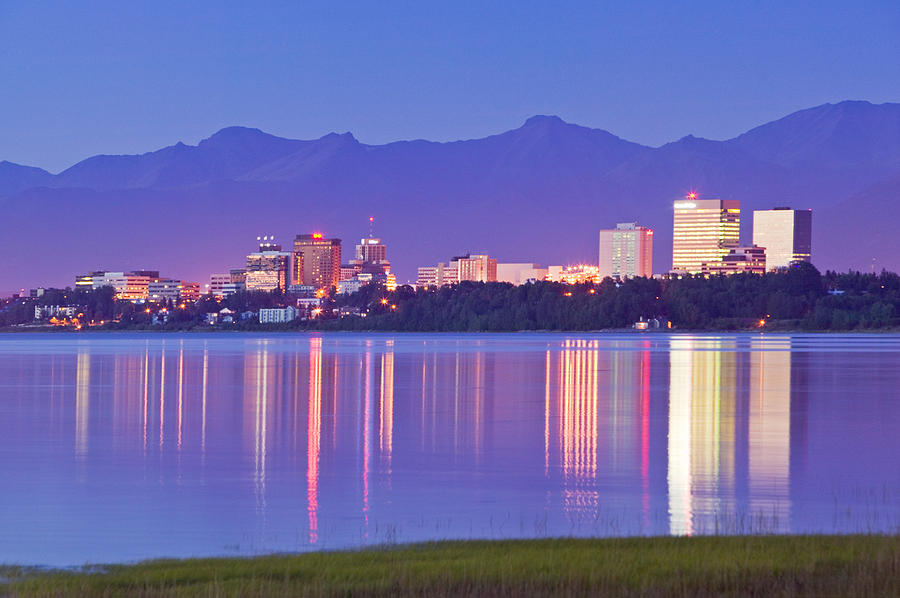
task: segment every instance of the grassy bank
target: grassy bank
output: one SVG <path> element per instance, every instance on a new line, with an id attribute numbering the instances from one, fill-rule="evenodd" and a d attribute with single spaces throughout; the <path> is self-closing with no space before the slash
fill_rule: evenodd
<path id="1" fill-rule="evenodd" d="M 102 572 L 30 572 L 7 569 L 8 585 L 0 591 L 11 596 L 406 596 L 488 596 L 611 595 L 622 596 L 820 596 L 900 596 L 900 536 L 745 536 L 729 537 L 450 542 L 405 546 L 386 549 L 237 559 L 166 560 L 103 568 Z"/>

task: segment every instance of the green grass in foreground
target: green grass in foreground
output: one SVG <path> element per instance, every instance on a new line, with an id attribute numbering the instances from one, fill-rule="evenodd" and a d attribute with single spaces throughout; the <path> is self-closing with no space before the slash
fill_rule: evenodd
<path id="1" fill-rule="evenodd" d="M 9 567 L 4 574 L 12 580 L 0 592 L 13 596 L 241 596 L 536 596 L 561 595 L 670 596 L 900 596 L 900 536 L 863 536 L 748 536 L 728 537 L 444 542 L 371 550 L 235 559 L 160 560 L 125 566 L 106 566 L 103 572 L 28 572 Z"/>

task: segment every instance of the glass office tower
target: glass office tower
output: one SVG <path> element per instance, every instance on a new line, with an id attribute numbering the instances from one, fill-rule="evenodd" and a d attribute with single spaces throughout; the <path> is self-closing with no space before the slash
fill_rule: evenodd
<path id="1" fill-rule="evenodd" d="M 696 194 L 691 193 L 685 199 L 674 202 L 673 261 L 673 270 L 695 274 L 702 272 L 703 264 L 707 262 L 718 262 L 734 248 L 739 247 L 740 221 L 740 202 L 736 200 L 709 199 L 703 200 L 696 198 Z"/>

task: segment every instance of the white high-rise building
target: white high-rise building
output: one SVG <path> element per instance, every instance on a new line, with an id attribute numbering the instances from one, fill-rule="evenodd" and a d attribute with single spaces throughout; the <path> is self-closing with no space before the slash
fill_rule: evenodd
<path id="1" fill-rule="evenodd" d="M 618 223 L 615 229 L 601 230 L 599 234 L 599 274 L 601 279 L 607 277 L 620 279 L 644 276 L 648 277 L 652 276 L 652 251 L 653 231 L 647 227 L 639 226 L 635 223 Z"/>
<path id="2" fill-rule="evenodd" d="M 770 210 L 757 210 L 753 212 L 753 244 L 765 248 L 767 270 L 773 270 L 788 267 L 791 263 L 801 261 L 811 262 L 811 210 L 795 210 L 785 207 L 780 207 Z"/>

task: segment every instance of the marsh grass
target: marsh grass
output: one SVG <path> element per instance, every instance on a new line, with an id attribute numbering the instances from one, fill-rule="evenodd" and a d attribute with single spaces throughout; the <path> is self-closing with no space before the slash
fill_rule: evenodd
<path id="1" fill-rule="evenodd" d="M 358 551 L 265 556 L 254 558 L 163 560 L 74 571 L 34 571 L 7 567 L 4 574 L 10 581 L 0 592 L 12 597 L 27 596 L 251 597 L 272 596 L 557 596 L 605 595 L 628 596 L 798 596 L 811 595 L 900 596 L 900 536 L 762 536 L 678 538 L 562 539 L 444 542 L 388 547 Z"/>

